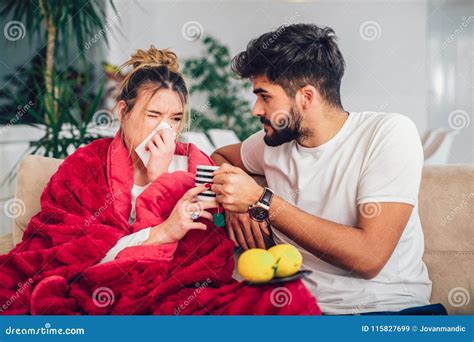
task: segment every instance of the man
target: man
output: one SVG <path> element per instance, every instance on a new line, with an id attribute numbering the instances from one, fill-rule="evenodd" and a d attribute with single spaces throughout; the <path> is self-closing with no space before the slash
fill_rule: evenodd
<path id="1" fill-rule="evenodd" d="M 266 223 L 271 223 L 275 244 L 288 243 L 295 245 L 304 256 L 304 267 L 314 271 L 304 282 L 316 297 L 325 314 L 350 314 L 370 312 L 397 312 L 409 308 L 415 308 L 412 313 L 432 312 L 432 307 L 415 309 L 429 304 L 431 285 L 423 259 L 424 239 L 417 208 L 417 201 L 423 163 L 423 152 L 416 128 L 408 118 L 398 114 L 366 112 L 346 112 L 341 105 L 340 90 L 345 64 L 332 29 L 308 24 L 298 24 L 281 27 L 250 42 L 245 50 L 234 58 L 232 68 L 240 76 L 251 80 L 256 98 L 253 113 L 263 123 L 263 129 L 241 143 L 220 148 L 211 157 L 222 168 L 215 172 L 213 190 L 226 211 L 226 220 L 229 237 L 244 248 L 264 247 L 263 237 L 269 234 Z M 263 188 L 250 175 L 264 175 L 269 188 Z"/>

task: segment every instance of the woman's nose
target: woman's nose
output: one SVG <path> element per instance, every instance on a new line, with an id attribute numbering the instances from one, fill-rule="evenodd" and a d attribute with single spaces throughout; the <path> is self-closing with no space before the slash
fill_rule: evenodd
<path id="1" fill-rule="evenodd" d="M 172 130 L 177 133 L 179 129 L 179 122 L 174 120 L 162 120 L 165 122 L 170 126 L 171 126 Z"/>
<path id="2" fill-rule="evenodd" d="M 166 123 L 167 124 L 173 128 L 176 126 L 176 122 L 173 120 L 167 119 L 163 119 L 161 123 L 159 124 L 164 123 Z"/>

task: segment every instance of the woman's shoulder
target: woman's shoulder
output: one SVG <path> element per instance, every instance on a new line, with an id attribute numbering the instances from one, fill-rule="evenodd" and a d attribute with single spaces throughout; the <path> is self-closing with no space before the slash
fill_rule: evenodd
<path id="1" fill-rule="evenodd" d="M 89 169 L 91 165 L 98 165 L 98 163 L 105 165 L 105 160 L 106 162 L 108 148 L 113 139 L 111 138 L 99 138 L 85 145 L 80 147 L 63 161 L 60 168 L 67 169 L 74 168 L 76 171 L 85 167 Z"/>
<path id="2" fill-rule="evenodd" d="M 82 158 L 87 156 L 92 157 L 97 157 L 102 158 L 106 157 L 109 146 L 113 140 L 113 138 L 99 138 L 85 145 L 80 147 L 66 159 Z"/>
<path id="3" fill-rule="evenodd" d="M 213 161 L 206 153 L 201 150 L 195 145 L 193 143 L 183 142 L 177 142 L 176 147 L 175 154 L 180 155 L 187 156 L 190 164 L 199 165 L 216 165 Z"/>
<path id="4" fill-rule="evenodd" d="M 65 159 L 60 165 L 57 170 L 50 179 L 43 193 L 47 192 L 67 186 L 72 186 L 84 181 L 89 175 L 97 176 L 104 173 L 101 171 L 106 164 L 107 151 L 112 139 L 110 138 L 101 138 L 90 142 L 90 143 L 79 148 Z"/>

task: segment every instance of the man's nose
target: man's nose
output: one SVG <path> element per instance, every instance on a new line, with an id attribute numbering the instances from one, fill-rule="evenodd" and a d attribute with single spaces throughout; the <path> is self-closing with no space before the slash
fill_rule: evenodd
<path id="1" fill-rule="evenodd" d="M 260 117 L 265 116 L 265 112 L 262 105 L 258 102 L 260 101 L 256 101 L 253 108 L 252 113 L 253 116 L 257 116 Z"/>

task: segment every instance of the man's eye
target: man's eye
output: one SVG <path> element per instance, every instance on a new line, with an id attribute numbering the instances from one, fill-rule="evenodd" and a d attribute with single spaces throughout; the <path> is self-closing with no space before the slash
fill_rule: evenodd
<path id="1" fill-rule="evenodd" d="M 159 115 L 155 115 L 147 114 L 148 117 L 157 118 L 158 116 Z"/>
<path id="2" fill-rule="evenodd" d="M 265 95 L 262 95 L 261 97 L 264 102 L 267 102 L 269 98 L 269 97 Z"/>

